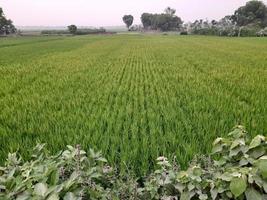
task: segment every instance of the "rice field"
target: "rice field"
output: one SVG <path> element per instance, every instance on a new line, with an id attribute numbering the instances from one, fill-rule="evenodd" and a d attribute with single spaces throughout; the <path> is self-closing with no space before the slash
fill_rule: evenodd
<path id="1" fill-rule="evenodd" d="M 100 150 L 111 164 L 119 166 L 121 173 L 131 169 L 140 176 L 155 168 L 155 159 L 162 155 L 172 158 L 174 155 L 183 168 L 197 154 L 209 153 L 211 141 L 218 136 L 224 136 L 237 124 L 243 124 L 252 136 L 259 134 L 267 135 L 267 38 L 221 38 L 217 37 L 145 35 L 115 35 L 113 36 L 48 37 L 0 38 L 0 163 L 4 162 L 7 152 L 18 150 L 21 155 L 29 156 L 28 150 L 38 143 L 46 143 L 51 152 L 56 152 L 68 145 L 81 144 L 85 150 L 92 148 Z"/>

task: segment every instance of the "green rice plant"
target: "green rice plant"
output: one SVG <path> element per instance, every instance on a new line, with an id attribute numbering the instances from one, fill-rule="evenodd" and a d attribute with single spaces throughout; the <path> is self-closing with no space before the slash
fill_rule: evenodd
<path id="1" fill-rule="evenodd" d="M 154 170 L 156 166 L 155 158 L 160 156 L 175 157 L 184 170 L 189 162 L 196 154 L 204 154 L 212 150 L 211 142 L 217 137 L 223 137 L 227 131 L 236 124 L 245 124 L 251 137 L 261 133 L 266 133 L 267 116 L 266 105 L 267 101 L 266 66 L 267 38 L 225 38 L 193 36 L 186 37 L 172 35 L 168 36 L 152 35 L 113 35 L 107 36 L 46 37 L 0 38 L 0 163 L 3 163 L 8 152 L 17 151 L 26 158 L 31 158 L 27 150 L 34 147 L 38 143 L 46 143 L 49 150 L 54 154 L 69 144 L 80 144 L 87 151 L 91 148 L 100 149 L 112 165 L 118 166 L 118 171 L 125 174 L 130 169 L 137 175 L 144 175 Z"/>

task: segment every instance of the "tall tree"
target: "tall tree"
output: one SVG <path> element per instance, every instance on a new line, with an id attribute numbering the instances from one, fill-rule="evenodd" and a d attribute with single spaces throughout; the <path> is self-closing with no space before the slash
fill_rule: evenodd
<path id="1" fill-rule="evenodd" d="M 167 8 L 166 8 L 164 13 L 160 14 L 156 14 L 144 13 L 142 14 L 141 19 L 143 25 L 145 29 L 157 30 L 168 31 L 172 30 L 176 30 L 180 29 L 183 22 L 182 22 L 181 18 L 175 15 L 176 10 L 169 7 Z"/>
<path id="2" fill-rule="evenodd" d="M 69 24 L 68 29 L 71 34 L 75 34 L 77 31 L 77 26 L 75 25 L 70 25 Z"/>
<path id="3" fill-rule="evenodd" d="M 232 17 L 232 20 L 240 27 L 248 25 L 256 25 L 261 27 L 262 28 L 267 26 L 267 8 L 265 4 L 261 1 L 252 0 L 252 1 L 247 2 L 246 5 L 241 7 L 237 9 Z"/>
<path id="4" fill-rule="evenodd" d="M 126 25 L 129 30 L 130 26 L 133 24 L 134 17 L 131 15 L 124 15 L 123 17 L 123 21 Z"/>
<path id="5" fill-rule="evenodd" d="M 152 22 L 153 14 L 147 13 L 143 13 L 141 17 L 141 21 L 143 25 L 144 28 L 147 29 L 151 28 L 152 24 Z"/>
<path id="6" fill-rule="evenodd" d="M 15 26 L 14 26 L 12 21 L 10 19 L 6 19 L 6 18 L 2 9 L 1 7 L 0 9 L 0 35 L 6 35 L 11 34 L 16 32 L 16 30 Z"/>
<path id="7" fill-rule="evenodd" d="M 165 14 L 172 16 L 174 16 L 176 12 L 176 10 L 169 7 L 168 6 L 165 10 Z"/>

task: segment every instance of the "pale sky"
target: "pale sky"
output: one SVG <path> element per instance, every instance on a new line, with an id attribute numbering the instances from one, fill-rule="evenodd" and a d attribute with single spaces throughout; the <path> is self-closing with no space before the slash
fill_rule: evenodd
<path id="1" fill-rule="evenodd" d="M 219 19 L 229 14 L 232 14 L 236 8 L 245 4 L 248 0 L 0 0 L 0 7 L 2 7 L 7 17 L 13 20 L 14 24 L 18 26 L 65 26 L 71 24 L 75 24 L 79 26 L 112 26 L 123 25 L 122 18 L 123 14 L 132 14 L 135 19 L 134 24 L 140 24 L 140 17 L 143 12 L 158 13 L 163 12 L 164 9 L 169 6 L 177 10 L 177 14 L 184 22 L 193 21 L 196 19 Z M 263 1 L 267 4 L 267 0 Z"/>

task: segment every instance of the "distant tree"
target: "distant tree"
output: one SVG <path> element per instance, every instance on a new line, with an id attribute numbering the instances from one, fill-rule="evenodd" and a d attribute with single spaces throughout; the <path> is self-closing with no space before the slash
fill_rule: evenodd
<path id="1" fill-rule="evenodd" d="M 241 7 L 237 9 L 232 17 L 232 20 L 239 26 L 245 26 L 251 24 L 257 25 L 263 28 L 267 26 L 267 8 L 265 4 L 263 2 L 254 0 L 246 3 L 246 5 Z"/>
<path id="2" fill-rule="evenodd" d="M 1 7 L 0 9 L 0 35 L 6 35 L 11 34 L 16 32 L 16 30 L 15 26 L 14 26 L 12 21 L 10 19 L 6 19 L 6 18 L 2 9 Z"/>
<path id="3" fill-rule="evenodd" d="M 149 29 L 152 25 L 153 14 L 147 13 L 143 13 L 141 17 L 141 21 L 143 25 L 144 29 Z"/>
<path id="4" fill-rule="evenodd" d="M 216 20 L 212 20 L 211 22 L 212 26 L 216 26 L 218 23 Z"/>
<path id="5" fill-rule="evenodd" d="M 175 15 L 175 9 L 171 9 L 169 6 L 168 8 L 166 8 L 164 13 L 160 14 L 156 14 L 144 13 L 142 14 L 141 19 L 143 26 L 146 29 L 157 30 L 168 31 L 172 30 L 176 30 L 180 29 L 183 22 L 182 22 L 181 18 Z"/>
<path id="6" fill-rule="evenodd" d="M 132 15 L 124 15 L 123 17 L 123 21 L 126 25 L 129 31 L 130 26 L 133 24 L 134 18 Z"/>
<path id="7" fill-rule="evenodd" d="M 75 34 L 77 31 L 77 26 L 75 25 L 70 25 L 69 24 L 68 29 L 71 34 Z"/>
<path id="8" fill-rule="evenodd" d="M 174 16 L 174 15 L 176 12 L 176 10 L 169 7 L 168 6 L 165 10 L 165 14 L 172 16 Z"/>

